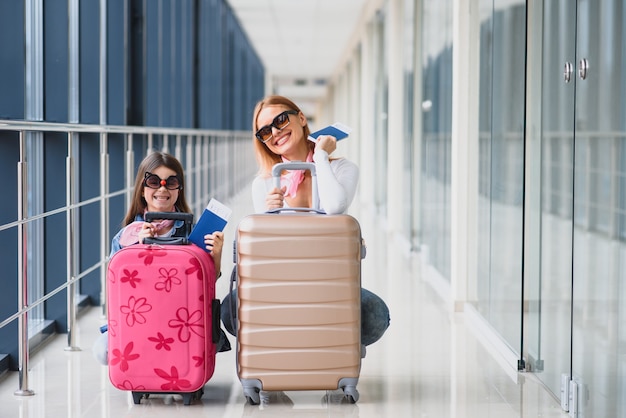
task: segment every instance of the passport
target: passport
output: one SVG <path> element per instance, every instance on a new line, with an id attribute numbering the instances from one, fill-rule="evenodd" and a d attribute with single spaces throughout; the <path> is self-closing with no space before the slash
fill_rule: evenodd
<path id="1" fill-rule="evenodd" d="M 189 236 L 189 241 L 193 243 L 208 252 L 204 243 L 204 236 L 217 231 L 223 231 L 230 217 L 232 210 L 220 202 L 213 198 L 212 198 L 207 206 L 203 211 L 195 226 L 193 228 Z"/>
<path id="2" fill-rule="evenodd" d="M 345 138 L 349 136 L 351 129 L 345 125 L 341 123 L 335 123 L 312 133 L 306 138 L 315 143 L 319 135 L 330 135 L 335 136 L 336 140 L 340 140 Z"/>

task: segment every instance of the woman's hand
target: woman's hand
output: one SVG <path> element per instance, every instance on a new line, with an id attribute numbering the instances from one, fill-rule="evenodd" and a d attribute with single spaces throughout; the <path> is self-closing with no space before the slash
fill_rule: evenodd
<path id="1" fill-rule="evenodd" d="M 216 275 L 216 280 L 219 276 L 221 269 L 221 264 L 222 252 L 224 240 L 224 234 L 220 230 L 215 232 L 204 236 L 204 241 L 206 248 L 210 253 L 212 257 L 214 262 Z"/>
<path id="2" fill-rule="evenodd" d="M 284 195 L 286 190 L 286 186 L 281 187 L 280 189 L 275 187 L 267 194 L 266 199 L 266 205 L 268 210 L 278 208 L 282 208 L 284 204 Z"/>
<path id="3" fill-rule="evenodd" d="M 335 137 L 330 135 L 320 135 L 317 139 L 315 149 L 315 151 L 320 150 L 326 151 L 328 155 L 332 154 L 336 149 L 337 145 L 337 141 Z"/>

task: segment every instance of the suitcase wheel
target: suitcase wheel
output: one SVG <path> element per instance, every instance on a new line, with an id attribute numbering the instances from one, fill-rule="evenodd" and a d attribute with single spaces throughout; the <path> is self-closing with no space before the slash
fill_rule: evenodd
<path id="1" fill-rule="evenodd" d="M 197 390 L 198 391 L 187 393 L 182 393 L 183 401 L 183 405 L 190 405 L 192 401 L 200 400 L 204 393 L 203 387 Z M 140 404 L 141 400 L 149 398 L 150 394 L 145 392 L 134 392 L 133 390 L 132 395 L 134 404 Z"/>
<path id="2" fill-rule="evenodd" d="M 134 392 L 133 390 L 132 395 L 134 404 L 140 404 L 142 398 L 143 399 L 147 399 L 149 396 L 149 394 L 148 393 L 140 392 Z"/>
<path id="3" fill-rule="evenodd" d="M 359 398 L 359 394 L 357 389 L 353 386 L 347 386 L 342 388 L 341 387 L 341 391 L 337 390 L 328 390 L 321 400 L 321 404 L 326 407 L 329 405 L 336 405 L 355 404 Z"/>
<path id="4" fill-rule="evenodd" d="M 203 396 L 204 392 L 203 388 L 200 388 L 200 389 L 194 392 L 190 393 L 184 393 L 182 394 L 183 398 L 183 404 L 186 405 L 190 405 L 192 401 L 200 400 Z"/>
<path id="5" fill-rule="evenodd" d="M 260 403 L 260 398 L 259 389 L 255 387 L 244 387 L 244 395 L 247 401 L 250 405 L 259 405 Z"/>
<path id="6" fill-rule="evenodd" d="M 354 404 L 358 401 L 359 397 L 359 393 L 355 386 L 345 386 L 344 389 L 344 393 L 345 397 L 349 403 Z"/>
<path id="7" fill-rule="evenodd" d="M 193 399 L 195 394 L 191 393 L 185 393 L 181 396 L 183 396 L 183 404 L 186 405 L 190 405 L 192 400 Z"/>

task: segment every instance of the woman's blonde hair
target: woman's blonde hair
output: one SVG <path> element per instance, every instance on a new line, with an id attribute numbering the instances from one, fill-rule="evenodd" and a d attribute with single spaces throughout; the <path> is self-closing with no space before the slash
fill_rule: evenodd
<path id="1" fill-rule="evenodd" d="M 284 96 L 276 95 L 271 95 L 263 99 L 256 104 L 253 114 L 252 129 L 253 134 L 252 138 L 254 146 L 255 154 L 259 168 L 259 174 L 263 176 L 269 176 L 272 168 L 276 163 L 282 162 L 281 156 L 273 152 L 263 143 L 257 139 L 254 134 L 259 130 L 258 121 L 258 116 L 262 109 L 268 106 L 282 106 L 287 110 L 293 110 L 302 113 L 299 107 L 292 101 Z M 303 126 L 304 134 L 304 138 L 307 138 L 310 133 L 308 123 Z M 310 141 L 306 141 L 310 150 L 313 151 L 315 147 L 315 143 Z"/>
<path id="2" fill-rule="evenodd" d="M 134 221 L 137 215 L 143 215 L 148 203 L 143 196 L 144 180 L 146 172 L 151 172 L 159 167 L 163 166 L 175 171 L 182 187 L 179 191 L 178 197 L 175 206 L 180 212 L 191 213 L 191 210 L 186 201 L 185 192 L 185 184 L 183 168 L 180 162 L 173 156 L 163 152 L 155 151 L 145 157 L 139 165 L 135 181 L 133 196 L 131 204 L 127 212 L 123 222 L 123 226 L 128 225 Z"/>

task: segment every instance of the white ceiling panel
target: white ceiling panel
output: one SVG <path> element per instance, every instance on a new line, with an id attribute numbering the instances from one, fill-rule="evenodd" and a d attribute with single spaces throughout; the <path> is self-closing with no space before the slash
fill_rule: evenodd
<path id="1" fill-rule="evenodd" d="M 341 60 L 341 54 L 345 52 L 365 4 L 368 0 L 227 0 L 256 50 L 274 86 L 275 91 L 285 95 L 289 92 L 300 92 L 301 100 L 312 101 L 325 94 L 326 88 L 323 82 L 327 81 Z"/>

